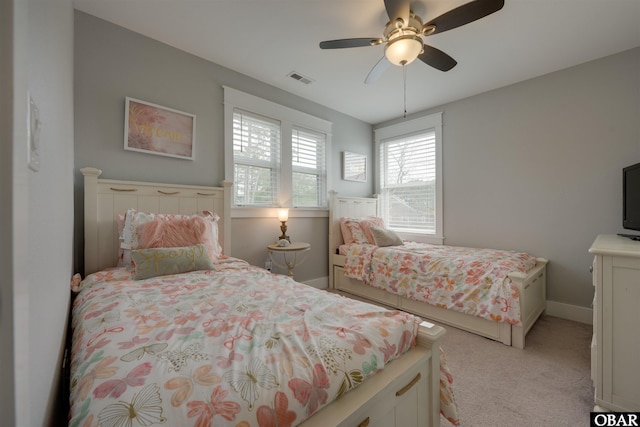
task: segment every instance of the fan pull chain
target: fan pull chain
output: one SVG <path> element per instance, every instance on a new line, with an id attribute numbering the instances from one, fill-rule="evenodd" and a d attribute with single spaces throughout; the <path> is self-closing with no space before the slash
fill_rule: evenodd
<path id="1" fill-rule="evenodd" d="M 404 107 L 404 111 L 403 118 L 406 118 L 407 112 L 407 107 L 406 84 L 406 63 L 402 63 L 403 73 L 403 87 Z"/>

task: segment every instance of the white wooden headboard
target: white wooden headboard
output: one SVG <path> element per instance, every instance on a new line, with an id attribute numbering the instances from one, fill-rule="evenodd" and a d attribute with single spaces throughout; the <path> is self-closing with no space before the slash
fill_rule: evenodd
<path id="1" fill-rule="evenodd" d="M 231 201 L 231 182 L 222 182 L 222 187 L 183 185 L 100 179 L 102 171 L 95 168 L 87 167 L 81 169 L 84 179 L 84 259 L 85 275 L 109 267 L 115 266 L 118 260 L 119 238 L 116 217 L 130 208 L 147 212 L 181 214 L 194 214 L 208 209 L 220 215 L 219 228 L 219 241 L 225 255 L 230 255 Z"/>
<path id="2" fill-rule="evenodd" d="M 378 198 L 350 197 L 338 196 L 338 192 L 330 191 L 330 212 L 329 241 L 329 259 L 332 260 L 332 254 L 335 254 L 338 247 L 344 243 L 340 227 L 340 217 L 347 217 L 379 216 L 378 205 Z"/>
<path id="3" fill-rule="evenodd" d="M 329 236 L 328 248 L 329 252 L 328 256 L 329 264 L 329 279 L 330 287 L 334 286 L 333 275 L 334 277 L 334 258 L 338 257 L 337 253 L 339 246 L 344 243 L 340 226 L 340 217 L 350 217 L 379 216 L 378 208 L 379 204 L 377 198 L 352 197 L 338 196 L 338 192 L 330 191 Z"/>

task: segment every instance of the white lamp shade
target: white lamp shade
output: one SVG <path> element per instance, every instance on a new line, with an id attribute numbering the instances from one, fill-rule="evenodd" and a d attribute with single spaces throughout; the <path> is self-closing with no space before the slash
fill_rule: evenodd
<path id="1" fill-rule="evenodd" d="M 278 220 L 282 222 L 284 222 L 288 220 L 288 209 L 280 209 L 278 212 Z"/>
<path id="2" fill-rule="evenodd" d="M 385 49 L 385 57 L 393 64 L 399 66 L 408 64 L 414 61 L 421 52 L 423 48 L 423 42 L 419 37 L 411 35 L 406 35 L 404 36 L 400 36 L 392 40 L 390 40 Z"/>

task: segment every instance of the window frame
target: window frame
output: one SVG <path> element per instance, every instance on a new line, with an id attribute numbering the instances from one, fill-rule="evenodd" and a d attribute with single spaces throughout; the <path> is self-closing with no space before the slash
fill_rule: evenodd
<path id="1" fill-rule="evenodd" d="M 232 137 L 233 155 L 234 163 L 233 168 L 233 205 L 238 206 L 247 206 L 260 207 L 261 204 L 248 205 L 244 204 L 236 204 L 238 185 L 237 177 L 238 165 L 248 168 L 266 169 L 269 170 L 269 179 L 275 190 L 270 191 L 271 201 L 261 207 L 269 207 L 272 205 L 274 196 L 279 194 L 279 188 L 281 180 L 280 174 L 282 157 L 281 152 L 282 139 L 281 132 L 281 123 L 277 120 L 253 113 L 234 108 L 233 119 L 234 132 Z M 268 141 L 273 141 L 278 143 L 270 144 L 269 156 L 269 160 L 265 160 L 257 159 L 253 156 L 240 156 L 241 158 L 236 157 L 237 151 L 235 136 L 237 135 L 236 114 L 240 114 L 243 119 L 246 118 L 248 122 L 255 124 L 265 124 L 261 125 L 267 127 L 270 135 L 277 135 L 276 139 L 268 138 Z M 261 126 L 251 126 L 250 128 L 254 129 Z M 243 128 L 242 120 L 239 127 Z M 251 140 L 247 143 L 251 146 Z M 243 129 L 239 131 L 244 134 Z"/>
<path id="2" fill-rule="evenodd" d="M 275 217 L 280 207 L 288 207 L 290 216 L 311 217 L 326 216 L 328 211 L 328 195 L 324 194 L 325 206 L 317 207 L 295 207 L 292 203 L 293 199 L 292 176 L 293 172 L 292 161 L 292 133 L 295 128 L 308 130 L 326 135 L 325 148 L 325 179 L 324 189 L 329 190 L 329 178 L 332 174 L 331 154 L 332 122 L 305 113 L 241 91 L 224 85 L 224 136 L 225 180 L 234 182 L 233 133 L 233 116 L 236 109 L 263 116 L 280 122 L 281 144 L 280 150 L 281 156 L 280 165 L 279 206 L 268 207 L 250 206 L 235 206 L 235 191 L 232 200 L 232 217 Z"/>
<path id="3" fill-rule="evenodd" d="M 292 159 L 291 163 L 292 173 L 292 186 L 293 188 L 294 174 L 314 176 L 320 180 L 316 182 L 316 198 L 323 202 L 323 207 L 328 207 L 328 183 L 329 177 L 327 170 L 329 161 L 327 153 L 327 137 L 326 133 L 304 128 L 294 124 L 292 128 L 291 141 L 291 149 Z M 324 164 L 318 163 L 318 157 L 314 157 L 315 162 L 315 166 L 304 165 L 300 164 L 296 165 L 293 159 L 294 151 L 294 140 L 298 145 L 298 156 L 308 154 L 308 151 L 300 150 L 300 147 L 304 148 L 304 144 L 300 143 L 304 141 L 306 135 L 308 139 L 314 139 L 315 144 L 313 146 L 317 153 L 319 145 L 322 145 L 321 150 L 324 157 Z M 297 205 L 292 203 L 295 208 L 322 208 L 319 206 L 315 206 Z M 294 200 L 295 196 L 292 187 L 292 200 Z M 317 144 L 320 140 L 322 144 Z"/>
<path id="4" fill-rule="evenodd" d="M 435 187 L 436 191 L 435 228 L 435 233 L 398 232 L 403 238 L 411 240 L 435 244 L 443 244 L 444 240 L 443 229 L 443 183 L 442 160 L 442 112 L 440 112 L 374 129 L 375 151 L 374 153 L 375 159 L 374 165 L 376 174 L 375 190 L 378 195 L 381 191 L 381 181 L 382 177 L 380 152 L 381 144 L 386 141 L 426 132 L 433 129 L 435 133 L 435 152 L 436 182 Z"/>

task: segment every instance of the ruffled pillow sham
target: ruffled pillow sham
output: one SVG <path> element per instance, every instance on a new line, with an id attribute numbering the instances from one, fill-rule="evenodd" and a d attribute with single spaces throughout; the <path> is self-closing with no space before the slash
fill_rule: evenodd
<path id="1" fill-rule="evenodd" d="M 384 221 L 381 217 L 367 216 L 368 217 L 354 218 L 344 217 L 340 218 L 340 226 L 343 238 L 345 244 L 349 244 L 353 243 L 360 244 L 367 244 L 365 243 L 375 244 L 373 236 L 370 230 L 372 226 L 384 228 Z"/>

